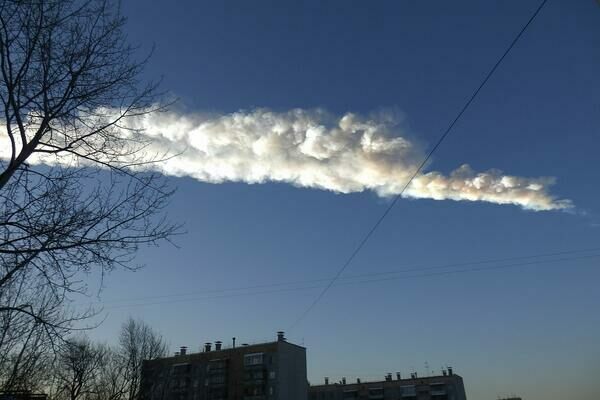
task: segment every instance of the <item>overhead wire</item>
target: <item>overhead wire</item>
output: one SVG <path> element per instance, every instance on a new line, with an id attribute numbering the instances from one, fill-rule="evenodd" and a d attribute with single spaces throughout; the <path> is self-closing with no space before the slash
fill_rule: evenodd
<path id="1" fill-rule="evenodd" d="M 437 276 L 453 275 L 474 272 L 479 272 L 548 264 L 571 261 L 600 258 L 600 253 L 596 254 L 586 254 L 568 257 L 542 259 L 530 261 L 486 266 L 482 266 L 441 271 L 431 271 L 432 268 L 425 268 L 421 270 L 422 272 L 409 275 L 391 276 L 368 279 L 370 275 L 381 275 L 379 274 L 364 274 L 359 277 L 364 279 L 352 281 L 337 282 L 336 285 L 343 286 L 375 283 L 382 282 L 397 281 Z M 280 293 L 316 289 L 323 288 L 323 285 L 313 285 L 307 286 L 315 281 L 310 281 L 298 282 L 299 284 L 304 283 L 305 286 L 283 288 L 269 290 L 237 293 L 226 293 L 219 295 L 151 302 L 140 302 L 136 303 L 108 305 L 105 309 L 114 309 L 135 307 L 197 302 L 201 300 L 207 300 Z M 464 263 L 463 266 L 470 265 L 477 265 L 482 263 Z M 403 273 L 400 271 L 395 274 Z"/>
<path id="2" fill-rule="evenodd" d="M 440 137 L 396 196 L 371 228 L 359 243 L 331 280 L 313 301 L 288 328 L 288 331 L 293 330 L 312 310 L 320 301 L 346 269 L 362 249 L 390 212 L 412 182 L 416 176 L 417 176 L 449 134 L 455 125 L 472 103 L 479 93 L 489 80 L 496 70 L 543 8 L 548 0 L 542 0 L 538 7 L 507 48 L 491 69 L 483 80 L 464 105 L 460 111 Z"/>
<path id="3" fill-rule="evenodd" d="M 426 266 L 404 266 L 386 271 L 372 272 L 361 274 L 348 275 L 339 279 L 349 280 L 375 276 L 391 275 L 409 272 L 413 272 L 460 267 L 485 264 L 498 263 L 536 258 L 545 258 L 563 255 L 600 251 L 600 247 L 585 248 L 557 251 L 499 258 L 490 258 L 481 260 L 469 261 L 461 261 L 443 264 Z M 174 293 L 159 295 L 136 297 L 108 300 L 104 300 L 102 304 L 120 303 L 178 297 L 187 297 L 205 294 L 233 292 L 284 286 L 289 286 L 299 284 L 318 283 L 331 281 L 332 277 L 315 279 L 277 282 L 267 283 L 255 285 L 241 286 L 226 288 L 208 289 L 197 291 Z"/>

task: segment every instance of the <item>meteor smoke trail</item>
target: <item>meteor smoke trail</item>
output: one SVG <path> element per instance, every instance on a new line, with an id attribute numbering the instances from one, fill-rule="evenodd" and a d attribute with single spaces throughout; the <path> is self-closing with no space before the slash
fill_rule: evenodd
<path id="1" fill-rule="evenodd" d="M 230 182 L 262 183 L 267 182 L 285 182 L 295 186 L 347 193 L 370 190 L 383 197 L 397 195 L 425 155 L 421 148 L 408 137 L 395 118 L 383 113 L 368 117 L 363 117 L 352 113 L 336 116 L 325 111 L 296 109 L 279 113 L 266 108 L 222 115 L 183 114 L 175 112 L 154 113 L 128 118 L 121 125 L 125 135 L 132 129 L 141 133 L 151 144 L 143 150 L 149 154 L 182 153 L 177 156 L 148 167 L 167 175 L 191 177 L 200 181 L 213 183 Z M 517 205 L 524 209 L 538 211 L 571 209 L 571 200 L 558 199 L 549 193 L 549 188 L 554 182 L 554 178 L 546 177 L 532 178 L 507 175 L 498 170 L 475 172 L 465 163 L 448 175 L 433 171 L 418 175 L 406 191 L 404 197 L 441 200 L 474 201 Z M 31 162 L 53 163 L 53 159 L 36 156 Z M 0 157 L 4 145 L 0 142 Z"/>

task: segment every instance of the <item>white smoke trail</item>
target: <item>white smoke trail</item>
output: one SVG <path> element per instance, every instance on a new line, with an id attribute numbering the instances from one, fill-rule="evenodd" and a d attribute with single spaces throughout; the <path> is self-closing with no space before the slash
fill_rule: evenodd
<path id="1" fill-rule="evenodd" d="M 126 128 L 141 129 L 152 144 L 146 149 L 148 154 L 181 153 L 181 155 L 151 166 L 163 174 L 175 176 L 188 176 L 204 182 L 218 183 L 227 181 L 253 183 L 284 182 L 300 187 L 315 188 L 343 193 L 371 190 L 381 196 L 397 195 L 418 166 L 424 155 L 420 148 L 406 136 L 395 120 L 383 114 L 366 118 L 350 113 L 337 117 L 321 110 L 307 110 L 297 109 L 285 112 L 275 112 L 264 108 L 252 111 L 215 116 L 187 115 L 174 112 L 150 114 L 125 120 Z M 548 193 L 549 186 L 554 182 L 554 178 L 530 178 L 505 175 L 499 170 L 475 172 L 467 165 L 462 165 L 447 176 L 437 172 L 419 174 L 405 192 L 406 197 L 445 200 L 483 201 L 498 204 L 513 204 L 529 210 L 565 210 L 573 207 L 571 201 L 558 199 Z"/>

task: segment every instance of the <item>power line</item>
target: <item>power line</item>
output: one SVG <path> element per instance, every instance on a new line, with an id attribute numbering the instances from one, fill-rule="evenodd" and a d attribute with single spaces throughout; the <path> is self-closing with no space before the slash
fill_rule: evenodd
<path id="1" fill-rule="evenodd" d="M 447 137 L 455 125 L 465 112 L 502 62 L 518 41 L 529 26 L 537 16 L 548 0 L 543 0 L 532 15 L 495 64 L 465 104 L 460 111 L 441 136 L 403 187 L 383 213 L 367 233 L 355 249 L 330 282 L 301 315 L 292 324 L 288 329 L 289 332 L 299 323 L 303 320 L 318 303 L 350 264 L 356 256 L 362 249 L 401 197 L 405 191 L 429 160 L 433 154 Z"/>
<path id="2" fill-rule="evenodd" d="M 383 277 L 372 279 L 366 279 L 337 283 L 338 285 L 343 286 L 355 285 L 394 281 L 437 276 L 443 276 L 474 272 L 488 271 L 505 269 L 528 266 L 539 265 L 569 261 L 600 258 L 600 254 L 587 254 L 575 256 L 551 259 L 495 265 L 484 267 L 483 266 L 442 271 L 427 272 L 401 276 Z M 310 286 L 304 286 L 243 293 L 230 293 L 226 294 L 187 299 L 180 299 L 152 302 L 147 302 L 128 304 L 119 304 L 106 307 L 106 309 L 112 309 L 159 305 L 179 303 L 188 303 L 194 301 L 250 296 L 316 289 L 323 288 L 323 285 L 314 285 Z M 374 275 L 381 275 L 380 274 L 365 274 L 359 276 L 365 278 Z M 462 265 L 476 265 L 482 263 L 466 263 Z M 310 283 L 315 281 L 304 281 L 304 283 Z"/>
<path id="3" fill-rule="evenodd" d="M 572 254 L 585 253 L 600 251 L 600 247 L 592 247 L 594 248 L 576 249 L 559 251 L 498 258 L 490 258 L 481 260 L 469 261 L 461 261 L 437 265 L 423 266 L 404 266 L 400 268 L 384 271 L 343 276 L 337 280 L 352 280 L 377 276 L 395 275 L 410 272 L 415 272 L 441 269 L 498 263 L 539 258 L 545 258 Z M 243 286 L 178 293 L 174 293 L 161 295 L 109 300 L 102 303 L 107 304 L 130 303 L 137 301 L 193 296 L 207 294 L 215 294 L 231 292 L 235 292 L 303 284 L 327 282 L 333 278 L 326 278 L 268 283 L 256 285 Z M 323 286 L 315 286 L 319 288 Z"/>

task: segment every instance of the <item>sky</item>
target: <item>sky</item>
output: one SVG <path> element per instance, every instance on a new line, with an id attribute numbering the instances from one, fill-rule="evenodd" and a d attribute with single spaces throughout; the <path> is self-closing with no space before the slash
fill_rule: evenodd
<path id="1" fill-rule="evenodd" d="M 206 342 L 236 338 L 239 344 L 274 340 L 277 330 L 285 330 L 289 340 L 307 347 L 309 381 L 382 378 L 388 372 L 432 374 L 449 365 L 464 378 L 468 399 L 483 400 L 516 393 L 526 399 L 597 399 L 600 391 L 594 379 L 600 372 L 599 254 L 600 223 L 598 147 L 600 143 L 600 8 L 595 1 L 550 0 L 428 163 L 337 282 L 304 318 L 299 319 L 386 209 L 409 176 L 539 4 L 536 0 L 509 1 L 353 2 L 209 1 L 131 1 L 123 2 L 128 37 L 144 51 L 155 48 L 143 77 L 162 78 L 161 88 L 177 100 L 168 113 L 139 121 L 160 148 L 186 152 L 160 169 L 178 189 L 167 212 L 172 220 L 184 222 L 186 233 L 169 245 L 141 250 L 137 260 L 146 267 L 136 272 L 116 271 L 106 278 L 101 296 L 105 319 L 91 337 L 114 342 L 120 325 L 129 315 L 146 321 L 166 337 L 174 351 L 183 344 L 194 350 Z"/>

